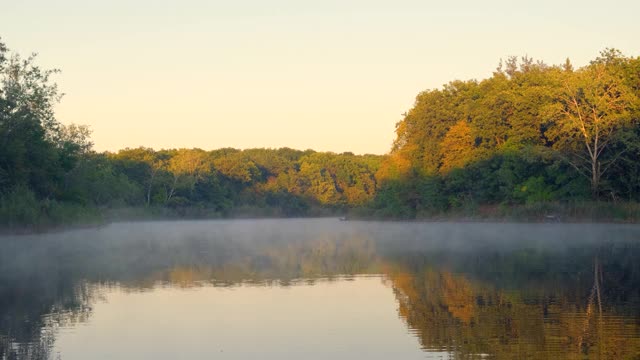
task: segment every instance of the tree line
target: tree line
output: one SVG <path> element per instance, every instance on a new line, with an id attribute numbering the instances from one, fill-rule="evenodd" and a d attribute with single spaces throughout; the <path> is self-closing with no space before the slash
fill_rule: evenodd
<path id="1" fill-rule="evenodd" d="M 240 150 L 229 148 L 207 151 L 199 149 L 183 149 L 155 150 L 143 147 L 102 153 L 93 151 L 89 128 L 79 125 L 64 125 L 55 119 L 53 108 L 61 96 L 51 78 L 58 70 L 42 70 L 35 62 L 35 55 L 25 58 L 10 53 L 4 44 L 0 44 L 0 222 L 4 225 L 36 224 L 43 222 L 64 222 L 75 217 L 95 214 L 106 209 L 139 208 L 166 209 L 162 214 L 193 216 L 227 216 L 239 214 L 281 216 L 299 216 L 339 211 L 370 202 L 375 195 L 376 185 L 375 174 L 382 160 L 381 156 L 294 150 L 289 148 Z"/>
<path id="2" fill-rule="evenodd" d="M 155 150 L 143 147 L 112 152 L 94 152 L 88 126 L 62 124 L 55 118 L 54 106 L 62 97 L 52 77 L 59 71 L 41 69 L 36 63 L 36 56 L 22 57 L 12 52 L 0 41 L 0 226 L 62 223 L 81 217 L 96 217 L 113 209 L 140 209 L 141 213 L 189 216 L 290 216 L 323 215 L 349 212 L 369 216 L 410 218 L 487 205 L 512 205 L 583 200 L 636 201 L 640 199 L 640 126 L 640 58 L 626 57 L 617 50 L 607 49 L 588 65 L 575 70 L 570 62 L 552 66 L 528 57 L 512 57 L 501 63 L 491 77 L 484 80 L 453 81 L 442 88 L 420 92 L 413 107 L 396 126 L 397 137 L 389 154 L 382 156 L 279 149 L 181 149 Z"/>

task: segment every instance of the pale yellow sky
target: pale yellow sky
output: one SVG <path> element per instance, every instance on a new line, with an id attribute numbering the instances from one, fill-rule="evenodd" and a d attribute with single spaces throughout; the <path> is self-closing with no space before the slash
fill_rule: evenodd
<path id="1" fill-rule="evenodd" d="M 22 54 L 39 51 L 42 66 L 62 68 L 58 81 L 66 95 L 58 109 L 58 118 L 64 123 L 90 124 L 97 150 L 114 150 L 126 147 L 147 146 L 157 148 L 196 147 L 211 149 L 223 147 L 280 147 L 381 154 L 387 152 L 394 137 L 395 126 L 420 90 L 438 87 L 451 80 L 488 77 L 502 57 L 526 54 L 550 63 L 561 63 L 568 56 L 578 65 L 584 65 L 606 47 L 616 47 L 628 55 L 639 55 L 640 1 L 537 1 L 534 5 L 503 0 L 435 2 L 412 0 L 385 1 L 377 0 L 326 1 L 272 0 L 206 1 L 202 0 L 112 1 L 99 2 L 74 0 L 46 1 L 23 0 L 3 3 L 0 18 L 2 40 L 12 49 Z"/>

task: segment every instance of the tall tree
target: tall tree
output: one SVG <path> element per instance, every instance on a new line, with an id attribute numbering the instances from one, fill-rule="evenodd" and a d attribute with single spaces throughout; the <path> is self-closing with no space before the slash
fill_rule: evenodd
<path id="1" fill-rule="evenodd" d="M 137 182 L 143 186 L 145 190 L 144 202 L 148 207 L 151 203 L 153 189 L 159 174 L 166 168 L 167 160 L 165 154 L 160 154 L 149 148 L 140 147 L 140 148 L 131 149 L 127 148 L 112 156 L 118 164 L 119 169 L 131 179 Z"/>
<path id="2" fill-rule="evenodd" d="M 547 133 L 548 137 L 553 141 L 554 147 L 562 152 L 563 158 L 581 174 L 590 179 L 592 195 L 598 197 L 602 177 L 628 148 L 624 147 L 616 153 L 609 153 L 612 143 L 625 140 L 625 133 L 634 121 L 631 110 L 638 102 L 638 98 L 605 63 L 596 63 L 567 75 L 562 91 L 553 105 L 555 117 Z"/>
<path id="3" fill-rule="evenodd" d="M 8 48 L 0 41 L 0 186 L 0 194 L 5 193 L 15 186 L 26 186 L 40 197 L 56 197 L 59 193 L 63 170 L 59 166 L 60 150 L 57 142 L 60 126 L 54 116 L 53 107 L 61 96 L 50 78 L 58 70 L 42 70 L 35 62 L 35 54 L 25 59 L 16 54 L 10 54 Z"/>
<path id="4" fill-rule="evenodd" d="M 174 156 L 169 159 L 167 168 L 173 174 L 173 182 L 167 194 L 167 201 L 171 200 L 180 181 L 184 182 L 186 186 L 191 192 L 199 178 L 207 172 L 211 170 L 211 164 L 207 162 L 207 154 L 205 151 L 198 149 L 180 149 Z"/>

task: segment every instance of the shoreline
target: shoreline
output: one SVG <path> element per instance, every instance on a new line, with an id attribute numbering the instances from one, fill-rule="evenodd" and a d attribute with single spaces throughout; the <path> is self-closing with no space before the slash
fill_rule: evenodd
<path id="1" fill-rule="evenodd" d="M 32 225 L 17 225 L 0 227 L 0 236 L 15 236 L 63 232 L 71 230 L 95 229 L 121 222 L 155 221 L 226 220 L 296 219 L 331 218 L 338 220 L 355 221 L 405 222 L 414 223 L 444 223 L 448 222 L 467 223 L 511 223 L 536 224 L 640 224 L 640 203 L 592 203 L 570 204 L 548 203 L 546 204 L 520 205 L 490 205 L 480 206 L 471 210 L 451 210 L 446 212 L 418 213 L 412 217 L 386 216 L 377 210 L 368 208 L 353 208 L 346 211 L 334 209 L 320 209 L 311 213 L 294 216 L 285 216 L 274 208 L 268 208 L 249 211 L 237 211 L 231 214 L 223 214 L 200 209 L 190 209 L 184 212 L 179 212 L 164 208 L 142 208 L 96 209 L 98 216 L 87 218 L 78 217 L 70 221 L 45 223 Z"/>

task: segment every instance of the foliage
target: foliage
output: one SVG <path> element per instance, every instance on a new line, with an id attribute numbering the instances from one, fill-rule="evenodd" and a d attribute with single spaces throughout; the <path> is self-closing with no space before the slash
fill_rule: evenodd
<path id="1" fill-rule="evenodd" d="M 439 89 L 429 90 L 419 94 L 413 107 L 396 126 L 397 137 L 390 155 L 385 158 L 376 179 L 380 186 L 374 206 L 398 215 L 410 217 L 426 213 L 501 204 L 515 205 L 524 203 L 585 201 L 590 198 L 617 201 L 639 201 L 638 177 L 640 166 L 637 162 L 640 128 L 640 58 L 625 57 L 619 51 L 608 49 L 589 65 L 575 71 L 569 60 L 563 65 L 550 66 L 527 57 L 520 59 L 512 57 L 500 65 L 492 77 L 481 81 L 454 81 Z"/>
<path id="2" fill-rule="evenodd" d="M 35 54 L 25 59 L 11 53 L 0 41 L 0 201 L 3 226 L 30 225 L 61 221 L 85 208 L 111 214 L 120 209 L 146 208 L 147 214 L 165 216 L 298 216 L 349 212 L 385 218 L 409 218 L 433 216 L 449 212 L 471 214 L 492 206 L 516 206 L 604 199 L 612 201 L 640 201 L 640 145 L 640 58 L 630 58 L 608 48 L 588 66 L 575 70 L 569 60 L 560 66 L 550 66 L 527 57 L 506 59 L 488 80 L 452 81 L 441 89 L 422 91 L 395 130 L 397 135 L 390 153 L 384 156 L 277 149 L 173 149 L 127 148 L 114 153 L 98 153 L 93 150 L 88 126 L 64 125 L 55 119 L 53 107 L 62 97 L 52 79 L 58 70 L 43 70 L 35 64 Z"/>

